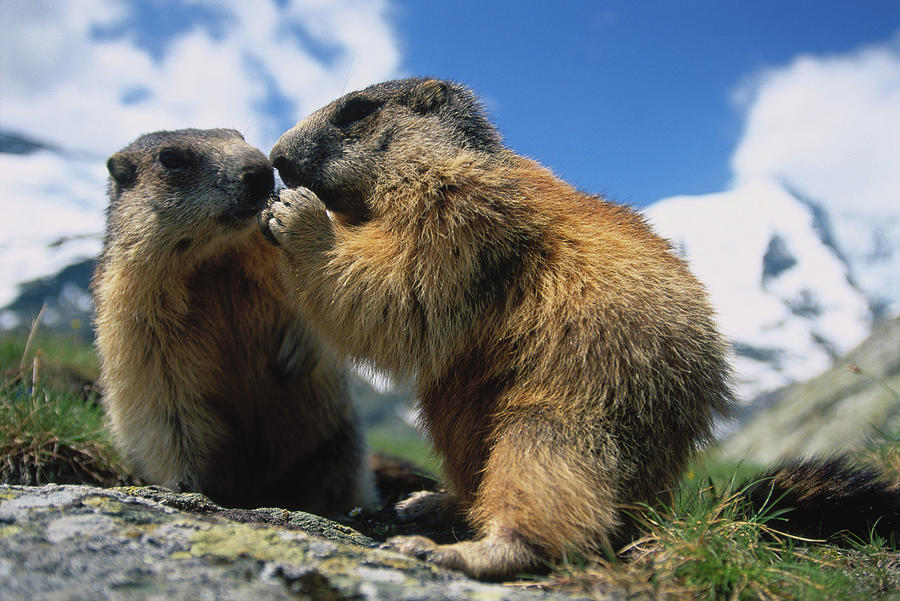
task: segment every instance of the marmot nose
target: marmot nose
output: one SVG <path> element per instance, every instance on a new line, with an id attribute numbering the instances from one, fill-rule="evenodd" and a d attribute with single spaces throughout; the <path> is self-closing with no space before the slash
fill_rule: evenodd
<path id="1" fill-rule="evenodd" d="M 241 176 L 241 182 L 243 189 L 244 197 L 250 199 L 259 199 L 267 196 L 274 190 L 274 174 L 272 168 L 268 164 L 255 166 L 243 172 Z"/>
<path id="2" fill-rule="evenodd" d="M 288 187 L 295 187 L 298 183 L 298 173 L 293 167 L 291 160 L 286 156 L 279 154 L 275 154 L 272 158 L 273 165 L 278 171 L 281 179 Z"/>

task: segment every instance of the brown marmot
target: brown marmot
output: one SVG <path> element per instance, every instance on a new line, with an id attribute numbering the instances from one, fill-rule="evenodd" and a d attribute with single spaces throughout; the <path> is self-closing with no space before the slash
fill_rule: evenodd
<path id="1" fill-rule="evenodd" d="M 297 508 L 318 513 L 337 513 L 375 502 L 374 489 L 354 411 L 349 403 L 344 365 L 305 324 L 294 303 L 288 302 L 282 279 L 283 255 L 262 236 L 256 217 L 274 186 L 273 170 L 267 158 L 233 129 L 164 131 L 145 135 L 109 158 L 109 202 L 105 243 L 92 282 L 104 402 L 118 446 L 139 477 L 175 489 L 198 491 L 227 506 Z"/>
<path id="2" fill-rule="evenodd" d="M 282 136 L 269 155 L 287 186 L 261 216 L 261 225 L 286 253 L 295 280 L 296 295 L 312 325 L 346 354 L 415 381 L 422 419 L 441 458 L 451 495 L 417 494 L 397 506 L 401 516 L 447 515 L 454 506 L 477 531 L 477 540 L 441 546 L 424 537 L 396 537 L 388 546 L 484 578 L 500 578 L 535 569 L 570 552 L 590 554 L 627 536 L 623 507 L 657 500 L 675 485 L 689 457 L 710 438 L 714 420 L 733 404 L 726 346 L 717 330 L 705 291 L 667 242 L 654 234 L 637 212 L 574 189 L 540 165 L 505 148 L 471 91 L 453 82 L 416 78 L 383 83 L 346 95 L 312 114 Z M 777 486 L 791 479 L 775 473 Z M 814 496 L 826 491 L 819 479 Z"/>
<path id="3" fill-rule="evenodd" d="M 673 486 L 694 450 L 709 438 L 713 421 L 731 402 L 725 346 L 716 329 L 704 290 L 664 240 L 655 235 L 634 211 L 579 192 L 536 163 L 505 148 L 471 92 L 457 84 L 438 80 L 412 79 L 379 84 L 344 97 L 319 110 L 282 136 L 269 155 L 287 186 L 308 188 L 283 191 L 267 212 L 265 225 L 286 253 L 296 280 L 297 295 L 315 328 L 349 354 L 400 376 L 414 376 L 423 421 L 443 462 L 446 480 L 459 507 L 482 538 L 443 547 L 418 537 L 393 540 L 395 547 L 489 579 L 532 569 L 544 558 L 559 558 L 569 551 L 589 552 L 610 543 L 622 525 L 621 506 L 654 499 Z M 419 495 L 401 507 L 406 515 L 438 510 L 442 504 L 431 495 Z"/>

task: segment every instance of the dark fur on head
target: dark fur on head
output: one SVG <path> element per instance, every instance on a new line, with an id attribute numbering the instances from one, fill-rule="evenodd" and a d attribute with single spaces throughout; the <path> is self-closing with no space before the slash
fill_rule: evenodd
<path id="1" fill-rule="evenodd" d="M 274 186 L 273 168 L 265 155 L 245 143 L 241 133 L 230 129 L 186 130 L 162 131 L 143 135 L 107 159 L 110 199 L 108 225 L 115 225 L 118 221 L 114 214 L 119 206 L 118 200 L 124 190 L 152 185 L 154 189 L 146 196 L 152 200 L 151 207 L 161 221 L 177 221 L 179 229 L 184 229 L 184 221 L 196 217 L 197 221 L 205 223 L 211 218 L 220 224 L 242 226 L 261 209 L 267 196 Z M 210 195 L 217 195 L 221 202 L 210 203 Z"/>
<path id="2" fill-rule="evenodd" d="M 420 150 L 432 153 L 452 148 L 494 154 L 501 149 L 500 137 L 486 117 L 478 99 L 465 87 L 453 82 L 422 78 L 413 78 L 377 84 L 340 98 L 313 114 L 302 131 L 278 142 L 284 153 L 274 157 L 274 164 L 284 182 L 290 187 L 302 185 L 312 190 L 331 211 L 354 223 L 369 219 L 373 210 L 366 202 L 391 156 L 405 147 L 411 152 L 419 145 L 428 143 L 415 133 L 425 128 L 440 133 L 441 144 Z"/>

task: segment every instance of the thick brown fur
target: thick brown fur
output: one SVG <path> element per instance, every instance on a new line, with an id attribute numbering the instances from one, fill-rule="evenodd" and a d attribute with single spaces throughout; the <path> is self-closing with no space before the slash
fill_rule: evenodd
<path id="1" fill-rule="evenodd" d="M 283 136 L 270 155 L 288 187 L 263 215 L 264 227 L 285 252 L 294 275 L 298 299 L 316 329 L 350 356 L 369 361 L 399 377 L 414 377 L 424 423 L 442 460 L 451 498 L 420 495 L 399 506 L 403 516 L 442 511 L 450 501 L 478 531 L 478 540 L 441 546 L 421 537 L 399 537 L 391 546 L 482 578 L 499 578 L 530 570 L 573 551 L 587 554 L 612 543 L 623 531 L 623 505 L 653 501 L 675 485 L 688 458 L 710 437 L 714 417 L 727 411 L 732 399 L 726 353 L 704 291 L 666 241 L 655 235 L 636 212 L 574 189 L 541 166 L 504 148 L 471 92 L 452 82 L 415 79 L 383 83 L 345 96 L 311 115 Z"/>
<path id="2" fill-rule="evenodd" d="M 332 514 L 374 502 L 374 492 L 354 412 L 349 403 L 343 365 L 300 318 L 295 303 L 288 301 L 282 279 L 283 256 L 263 238 L 255 217 L 273 187 L 273 171 L 268 159 L 233 130 L 185 130 L 147 134 L 111 157 L 107 235 L 92 283 L 104 402 L 119 449 L 141 478 L 175 489 L 199 491 L 226 506 L 278 506 Z"/>

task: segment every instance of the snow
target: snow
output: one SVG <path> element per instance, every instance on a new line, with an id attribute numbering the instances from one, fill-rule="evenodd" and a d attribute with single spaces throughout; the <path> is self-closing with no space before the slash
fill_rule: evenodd
<path id="1" fill-rule="evenodd" d="M 900 315 L 900 202 L 894 212 L 877 215 L 854 213 L 847 210 L 840 211 L 832 222 L 839 247 L 843 255 L 851 267 L 856 283 L 873 299 L 885 318 Z"/>
<path id="2" fill-rule="evenodd" d="M 761 179 L 724 193 L 665 198 L 644 211 L 659 234 L 672 240 L 699 279 L 707 286 L 723 334 L 735 344 L 739 394 L 748 400 L 765 391 L 814 376 L 828 367 L 836 356 L 844 354 L 865 338 L 871 327 L 871 312 L 867 296 L 851 282 L 849 268 L 821 235 L 822 225 L 811 206 L 793 195 L 777 182 Z"/>
<path id="3" fill-rule="evenodd" d="M 106 168 L 103 160 L 88 156 L 69 155 L 44 150 L 28 155 L 0 153 L 0 212 L 4 217 L 0 223 L 0 307 L 6 306 L 16 298 L 21 283 L 53 275 L 65 267 L 83 259 L 95 257 L 100 252 L 104 222 Z"/>

